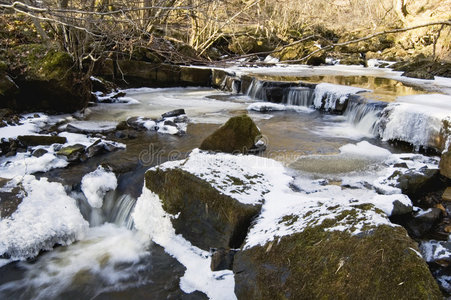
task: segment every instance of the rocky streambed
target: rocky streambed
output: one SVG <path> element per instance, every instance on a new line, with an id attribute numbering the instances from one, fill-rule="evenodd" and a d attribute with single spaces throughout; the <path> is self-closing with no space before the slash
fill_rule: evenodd
<path id="1" fill-rule="evenodd" d="M 404 89 L 398 74 L 388 70 L 355 68 L 316 68 L 306 71 L 286 66 L 273 69 L 228 68 L 224 69 L 195 68 L 200 74 L 187 67 L 180 72 L 174 69 L 129 75 L 139 82 L 158 78 L 220 88 L 145 88 L 114 91 L 110 88 L 97 88 L 97 102 L 74 115 L 49 115 L 41 113 L 18 115 L 6 110 L 2 112 L 2 126 L 0 199 L 0 295 L 9 298 L 152 298 L 184 299 L 363 298 L 441 298 L 450 291 L 449 209 L 445 190 L 448 186 L 448 118 L 450 114 L 447 92 L 451 84 L 445 80 L 404 82 Z M 362 80 L 352 80 L 352 87 L 335 82 L 318 82 L 314 74 L 369 76 L 393 80 L 372 80 L 372 85 L 362 85 Z M 92 78 L 92 85 L 104 86 L 104 79 Z M 387 95 L 391 102 L 380 101 L 382 94 Z M 179 75 L 164 78 L 165 71 Z"/>

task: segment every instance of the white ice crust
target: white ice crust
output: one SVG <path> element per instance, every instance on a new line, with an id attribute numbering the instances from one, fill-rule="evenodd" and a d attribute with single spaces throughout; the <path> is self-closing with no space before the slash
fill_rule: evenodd
<path id="1" fill-rule="evenodd" d="M 17 209 L 10 217 L 0 219 L 0 254 L 6 254 L 10 256 L 12 260 L 22 260 L 34 257 L 42 250 L 51 250 L 55 244 L 67 245 L 83 237 L 88 227 L 88 223 L 83 218 L 74 200 L 66 194 L 64 188 L 60 183 L 50 182 L 45 178 L 37 180 L 34 176 L 28 175 L 21 178 L 15 178 L 18 184 L 20 183 L 23 189 L 24 197 Z"/>
<path id="2" fill-rule="evenodd" d="M 81 189 L 91 207 L 96 208 L 100 208 L 103 204 L 103 199 L 106 193 L 111 190 L 115 190 L 117 186 L 117 179 L 114 173 L 108 170 L 101 166 L 99 166 L 96 170 L 92 172 L 87 174 L 82 178 L 81 185 Z"/>

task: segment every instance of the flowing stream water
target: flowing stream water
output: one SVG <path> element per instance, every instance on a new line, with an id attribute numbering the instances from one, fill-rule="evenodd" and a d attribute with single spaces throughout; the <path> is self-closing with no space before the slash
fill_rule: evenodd
<path id="1" fill-rule="evenodd" d="M 126 145 L 126 149 L 104 154 L 66 168 L 54 169 L 38 175 L 63 184 L 71 197 L 75 199 L 84 218 L 90 222 L 90 227 L 85 237 L 72 245 L 56 247 L 53 251 L 43 252 L 35 260 L 10 263 L 0 268 L 0 299 L 202 299 L 207 297 L 199 292 L 187 294 L 179 288 L 179 281 L 184 271 L 184 267 L 157 245 L 134 229 L 131 213 L 143 187 L 144 174 L 147 169 L 166 161 L 184 158 L 193 149 L 199 146 L 202 140 L 232 116 L 247 113 L 253 118 L 263 134 L 267 149 L 262 155 L 281 161 L 288 166 L 306 172 L 317 174 L 337 174 L 362 170 L 371 165 L 371 160 L 351 161 L 345 160 L 338 162 L 330 156 L 339 153 L 340 146 L 365 140 L 388 149 L 393 153 L 404 151 L 378 139 L 377 123 L 385 106 L 375 102 L 362 103 L 350 102 L 342 115 L 325 114 L 315 110 L 303 111 L 272 111 L 263 113 L 246 110 L 249 105 L 258 101 L 260 91 L 256 87 L 248 96 L 228 93 L 208 88 L 170 88 L 154 89 L 144 88 L 127 91 L 127 96 L 138 101 L 127 104 L 99 104 L 86 110 L 83 120 L 95 124 L 101 122 L 119 122 L 133 116 L 157 118 L 163 113 L 178 108 L 184 108 L 190 121 L 185 135 L 180 136 L 164 135 L 150 131 L 139 132 L 136 138 L 119 140 Z M 116 190 L 106 193 L 102 208 L 93 208 L 88 205 L 80 187 L 80 181 L 84 175 L 96 169 L 103 162 L 120 171 Z M 331 76 L 304 78 L 312 82 L 327 81 L 333 83 L 352 84 L 377 91 L 375 99 L 394 100 L 394 96 L 420 93 L 417 89 L 406 86 L 397 81 L 368 77 Z M 296 87 L 289 90 L 282 102 L 292 106 L 311 106 L 313 102 L 311 89 Z"/>

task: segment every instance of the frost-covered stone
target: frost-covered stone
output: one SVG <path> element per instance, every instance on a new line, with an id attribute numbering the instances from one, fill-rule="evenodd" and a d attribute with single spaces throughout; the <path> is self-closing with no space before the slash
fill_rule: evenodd
<path id="1" fill-rule="evenodd" d="M 82 178 L 81 185 L 81 189 L 91 207 L 96 208 L 102 207 L 103 203 L 103 199 L 105 195 L 108 191 L 116 189 L 117 185 L 117 179 L 114 173 L 108 170 L 101 166 L 99 166 L 96 170 L 92 172 L 87 174 Z"/>
<path id="2" fill-rule="evenodd" d="M 368 90 L 360 88 L 339 85 L 327 83 L 321 83 L 316 86 L 314 92 L 314 99 L 313 104 L 315 108 L 327 111 L 343 112 L 346 107 L 349 97 L 358 93 L 363 92 L 367 92 Z"/>
<path id="3" fill-rule="evenodd" d="M 76 204 L 75 200 L 68 196 L 60 183 L 48 182 L 46 178 L 42 178 L 38 181 L 34 176 L 26 175 L 20 183 L 22 185 L 25 196 L 15 212 L 11 216 L 0 219 L 0 255 L 16 260 L 22 260 L 35 257 L 40 251 L 52 249 L 55 244 L 66 245 L 71 243 L 81 238 L 84 234 L 88 227 L 88 223 L 84 220 Z"/>

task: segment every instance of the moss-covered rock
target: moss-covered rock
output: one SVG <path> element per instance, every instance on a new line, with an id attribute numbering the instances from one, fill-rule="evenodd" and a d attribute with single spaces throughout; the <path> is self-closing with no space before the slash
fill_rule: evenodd
<path id="1" fill-rule="evenodd" d="M 281 61 L 286 61 L 297 60 L 302 59 L 308 55 L 319 49 L 317 45 L 321 43 L 312 41 L 307 41 L 309 42 L 301 43 L 288 47 L 284 48 L 279 51 L 272 54 L 273 56 L 278 58 Z M 325 64 L 326 52 L 321 51 L 314 54 L 306 60 L 305 64 L 314 65 Z"/>
<path id="2" fill-rule="evenodd" d="M 85 150 L 85 146 L 80 144 L 77 144 L 73 145 L 61 148 L 57 153 L 57 155 L 64 156 L 68 162 L 73 162 L 77 161 L 81 159 L 83 155 Z"/>
<path id="3" fill-rule="evenodd" d="M 425 262 L 419 254 L 416 243 L 411 240 L 403 228 L 384 225 L 358 235 L 352 235 L 338 231 L 326 231 L 324 226 L 310 227 L 302 232 L 290 236 L 286 236 L 262 246 L 253 247 L 237 253 L 234 260 L 235 290 L 238 299 L 442 299 L 441 293 Z"/>
<path id="4" fill-rule="evenodd" d="M 228 45 L 228 49 L 233 53 L 238 54 L 243 54 L 263 52 L 270 51 L 274 49 L 274 48 L 270 40 L 266 38 L 257 37 L 249 35 L 243 35 L 239 36 L 233 36 L 230 41 Z"/>
<path id="5" fill-rule="evenodd" d="M 164 210 L 170 214 L 176 215 L 172 222 L 177 234 L 181 234 L 194 245 L 205 250 L 212 248 L 239 248 L 244 239 L 251 221 L 259 212 L 260 205 L 246 205 L 229 196 L 225 195 L 214 188 L 207 182 L 190 173 L 176 168 L 164 170 L 158 168 L 149 170 L 145 176 L 146 187 L 158 195 L 162 201 Z"/>
<path id="6" fill-rule="evenodd" d="M 205 150 L 232 153 L 247 153 L 254 145 L 257 142 L 258 138 L 261 134 L 259 130 L 251 118 L 246 115 L 232 117 L 222 126 L 204 140 L 199 149 Z"/>
<path id="7" fill-rule="evenodd" d="M 78 72 L 71 57 L 66 53 L 54 49 L 50 49 L 41 44 L 25 44 L 11 48 L 8 53 L 9 61 L 9 72 L 14 75 L 15 84 L 19 87 L 18 95 L 15 95 L 14 109 L 21 110 L 34 110 L 38 109 L 43 110 L 61 112 L 71 112 L 85 107 L 88 102 L 91 98 L 91 81 L 82 74 Z"/>

